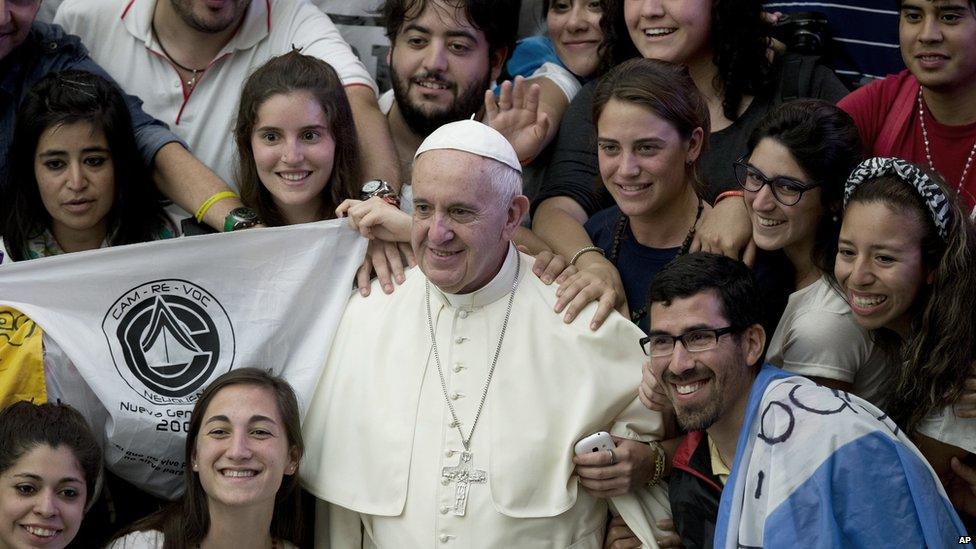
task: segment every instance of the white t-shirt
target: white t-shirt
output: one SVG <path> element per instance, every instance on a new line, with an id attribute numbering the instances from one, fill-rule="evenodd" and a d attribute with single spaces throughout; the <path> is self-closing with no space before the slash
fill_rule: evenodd
<path id="1" fill-rule="evenodd" d="M 165 539 L 161 532 L 154 530 L 134 532 L 112 542 L 106 549 L 162 549 Z M 295 545 L 287 541 L 281 541 L 278 546 L 284 549 L 297 549 Z"/>
<path id="2" fill-rule="evenodd" d="M 829 283 L 826 278 L 822 277 L 814 283 L 791 294 L 786 307 L 769 345 L 767 361 L 786 370 L 802 375 L 832 379 L 853 384 L 853 392 L 865 399 L 877 405 L 883 393 L 883 388 L 890 375 L 886 354 L 872 340 L 869 332 L 857 324 L 846 301 Z"/>
<path id="3" fill-rule="evenodd" d="M 364 85 L 376 92 L 376 86 L 362 62 L 355 55 L 326 15 L 304 0 L 258 0 L 251 2 L 239 29 L 200 76 L 190 95 L 184 95 L 184 84 L 173 64 L 168 61 L 151 29 L 153 11 L 157 0 L 64 0 L 54 20 L 68 32 L 80 36 L 91 55 L 127 92 L 141 98 L 146 112 L 169 125 L 171 130 L 189 145 L 193 154 L 233 188 L 238 188 L 234 178 L 236 155 L 233 132 L 242 87 L 247 77 L 272 57 L 300 48 L 302 53 L 322 59 L 332 66 L 345 86 Z"/>
<path id="4" fill-rule="evenodd" d="M 542 78 L 546 78 L 553 82 L 564 94 L 568 101 L 572 101 L 576 94 L 581 90 L 582 86 L 577 78 L 568 69 L 551 62 L 545 62 L 528 77 L 529 79 Z"/>
<path id="5" fill-rule="evenodd" d="M 161 532 L 154 530 L 148 531 L 142 531 L 134 532 L 114 541 L 105 548 L 107 549 L 162 549 L 165 539 Z"/>
<path id="6" fill-rule="evenodd" d="M 972 453 L 976 453 L 976 419 L 970 419 L 960 418 L 955 415 L 951 406 L 947 406 L 940 411 L 931 413 L 918 424 L 918 432 L 933 439 L 962 449 Z"/>

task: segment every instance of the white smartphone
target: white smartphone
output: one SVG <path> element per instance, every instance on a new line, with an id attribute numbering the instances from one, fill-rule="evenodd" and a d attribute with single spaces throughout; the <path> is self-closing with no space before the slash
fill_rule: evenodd
<path id="1" fill-rule="evenodd" d="M 574 449 L 576 455 L 581 455 L 594 452 L 607 451 L 613 449 L 617 449 L 610 434 L 604 431 L 600 431 L 583 438 L 575 444 Z"/>

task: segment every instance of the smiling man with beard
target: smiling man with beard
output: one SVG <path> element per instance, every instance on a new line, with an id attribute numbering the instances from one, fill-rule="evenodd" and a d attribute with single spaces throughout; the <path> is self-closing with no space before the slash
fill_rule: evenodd
<path id="1" fill-rule="evenodd" d="M 661 270 L 648 289 L 649 336 L 640 340 L 651 365 L 645 369 L 644 386 L 655 379 L 672 405 L 677 422 L 688 434 L 674 455 L 669 483 L 669 498 L 676 525 L 685 547 L 864 547 L 868 546 L 935 547 L 954 545 L 966 532 L 933 470 L 903 432 L 879 409 L 854 395 L 824 387 L 760 362 L 765 342 L 759 288 L 746 265 L 719 254 L 695 253 L 678 258 Z"/>
<path id="2" fill-rule="evenodd" d="M 498 76 L 515 43 L 518 27 L 520 0 L 388 0 L 380 8 L 390 43 L 389 61 L 393 89 L 380 97 L 380 109 L 387 114 L 393 138 L 403 165 L 401 171 L 405 179 L 416 151 L 422 141 L 437 128 L 447 123 L 469 118 L 480 111 L 483 104 L 485 91 Z"/>
<path id="3" fill-rule="evenodd" d="M 387 117 L 394 143 L 401 161 L 400 170 L 402 211 L 381 199 L 374 190 L 362 189 L 365 201 L 347 200 L 336 209 L 338 214 L 349 218 L 351 226 L 369 238 L 395 243 L 402 246 L 410 241 L 410 216 L 412 205 L 411 169 L 416 151 L 426 137 L 445 124 L 481 116 L 486 91 L 499 76 L 503 65 L 515 45 L 521 0 L 387 0 L 377 10 L 383 20 L 391 45 L 388 56 L 393 88 L 379 98 L 380 109 Z M 515 243 L 533 253 L 548 250 L 548 246 L 525 227 L 519 227 L 514 237 Z M 370 294 L 370 286 L 359 281 L 362 295 Z M 393 283 L 382 286 L 385 293 L 393 292 Z M 405 279 L 401 271 L 394 279 L 401 285 Z M 540 263 L 534 271 L 541 276 L 545 267 Z M 561 270 L 552 268 L 557 275 Z"/>

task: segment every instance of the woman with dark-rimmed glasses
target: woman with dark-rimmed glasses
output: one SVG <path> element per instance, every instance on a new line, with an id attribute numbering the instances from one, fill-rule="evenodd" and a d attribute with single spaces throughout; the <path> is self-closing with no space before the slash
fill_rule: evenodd
<path id="1" fill-rule="evenodd" d="M 747 154 L 734 165 L 735 178 L 744 191 L 744 201 L 752 226 L 752 236 L 758 248 L 769 251 L 782 250 L 792 267 L 793 292 L 769 343 L 766 360 L 780 367 L 812 378 L 822 384 L 853 392 L 877 404 L 887 375 L 885 353 L 875 345 L 869 333 L 855 322 L 847 302 L 830 280 L 837 243 L 844 182 L 862 157 L 862 148 L 857 129 L 849 115 L 833 105 L 820 100 L 803 100 L 782 105 L 770 113 L 750 136 Z"/>

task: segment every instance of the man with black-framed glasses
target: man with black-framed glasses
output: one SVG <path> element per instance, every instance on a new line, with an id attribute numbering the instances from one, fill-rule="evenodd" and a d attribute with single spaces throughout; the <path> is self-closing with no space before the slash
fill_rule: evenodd
<path id="1" fill-rule="evenodd" d="M 740 262 L 714 254 L 697 253 L 678 258 L 660 271 L 649 289 L 649 335 L 639 341 L 651 361 L 643 382 L 658 383 L 672 406 L 678 425 L 688 433 L 673 457 L 668 493 L 677 530 L 686 547 L 901 546 L 954 546 L 966 533 L 939 481 L 920 453 L 887 416 L 868 402 L 845 392 L 829 389 L 761 362 L 765 340 L 758 287 L 748 268 Z"/>

